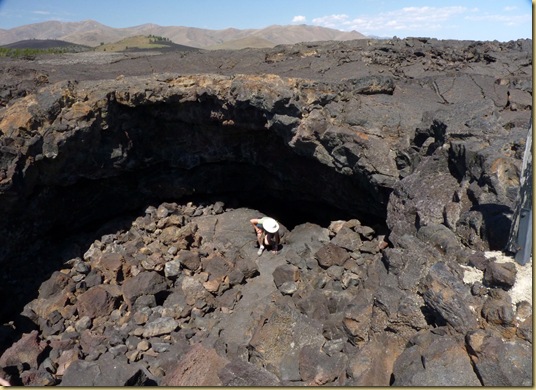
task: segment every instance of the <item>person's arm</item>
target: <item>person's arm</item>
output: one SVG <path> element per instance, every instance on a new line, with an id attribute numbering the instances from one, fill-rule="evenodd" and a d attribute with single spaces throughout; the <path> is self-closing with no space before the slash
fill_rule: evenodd
<path id="1" fill-rule="evenodd" d="M 257 234 L 257 235 L 262 234 L 262 229 L 261 229 L 256 225 L 258 225 L 260 220 L 256 218 L 252 219 L 251 218 L 250 222 L 252 225 Z"/>

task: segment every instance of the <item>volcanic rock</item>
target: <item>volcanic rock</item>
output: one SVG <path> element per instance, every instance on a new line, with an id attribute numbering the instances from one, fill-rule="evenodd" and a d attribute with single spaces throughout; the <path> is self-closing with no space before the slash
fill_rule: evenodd
<path id="1" fill-rule="evenodd" d="M 505 327 L 512 327 L 514 322 L 514 312 L 512 308 L 511 301 L 508 296 L 496 296 L 499 294 L 492 294 L 485 302 L 482 308 L 482 317 L 485 318 L 488 323 L 492 324 L 501 325 Z"/>
<path id="2" fill-rule="evenodd" d="M 137 298 L 143 295 L 153 295 L 163 291 L 167 290 L 168 286 L 166 279 L 161 275 L 156 272 L 142 272 L 130 279 L 127 279 L 123 285 L 122 290 L 125 301 L 129 306 L 132 306 Z"/>
<path id="3" fill-rule="evenodd" d="M 500 384 L 504 386 L 529 386 L 532 382 L 532 348 L 530 344 L 525 342 L 519 342 L 513 343 L 494 336 L 489 336 L 484 338 L 482 343 L 475 352 L 477 359 L 474 359 L 475 368 L 484 385 L 492 383 Z"/>
<path id="4" fill-rule="evenodd" d="M 99 286 L 95 286 L 78 296 L 77 303 L 77 309 L 80 317 L 87 317 L 91 318 L 110 315 L 115 306 L 116 299 L 105 290 Z"/>
<path id="5" fill-rule="evenodd" d="M 60 386 L 102 386 L 108 383 L 113 383 L 124 386 L 148 385 L 157 383 L 152 379 L 152 375 L 138 365 L 130 365 L 119 359 L 115 359 L 110 355 L 105 355 L 97 362 L 89 362 L 81 360 L 77 360 L 71 363 L 64 373 Z"/>
<path id="6" fill-rule="evenodd" d="M 275 284 L 278 288 L 286 282 L 296 282 L 300 280 L 299 268 L 295 266 L 288 264 L 284 264 L 277 267 L 274 271 L 273 276 Z"/>
<path id="7" fill-rule="evenodd" d="M 481 384 L 477 376 L 471 366 L 470 359 L 463 346 L 453 338 L 449 337 L 439 337 L 431 333 L 424 333 L 415 337 L 413 346 L 406 348 L 402 354 L 396 360 L 393 371 L 394 380 L 391 385 L 398 386 L 411 386 L 417 383 L 421 384 L 432 383 L 442 385 L 475 386 L 480 386 Z"/>
<path id="8" fill-rule="evenodd" d="M 486 267 L 484 271 L 484 282 L 489 286 L 497 287 L 501 287 L 507 289 L 511 288 L 514 285 L 517 271 L 514 264 L 506 263 L 490 262 Z"/>
<path id="9" fill-rule="evenodd" d="M 256 387 L 259 386 L 263 387 L 270 386 L 279 386 L 281 383 L 277 376 L 265 369 L 263 369 L 255 365 L 242 360 L 236 360 L 224 366 L 218 373 L 218 375 L 222 382 L 222 386 L 252 386 Z"/>
<path id="10" fill-rule="evenodd" d="M 343 369 L 346 365 L 347 356 L 341 353 L 335 353 L 330 356 L 325 353 L 320 349 L 313 346 L 307 345 L 302 348 L 299 354 L 299 369 L 301 380 L 308 384 L 317 385 L 322 385 L 331 384 L 339 379 L 338 385 L 343 385 L 345 381 L 345 370 Z"/>
<path id="11" fill-rule="evenodd" d="M 403 350 L 403 341 L 395 336 L 384 334 L 378 340 L 372 339 L 367 343 L 356 353 L 349 357 L 348 372 L 351 379 L 346 385 L 357 386 L 389 386 L 391 383 L 391 375 L 396 358 L 400 355 Z"/>
<path id="12" fill-rule="evenodd" d="M 220 386 L 223 384 L 218 376 L 218 372 L 228 364 L 228 360 L 219 356 L 214 349 L 206 348 L 199 343 L 191 348 L 189 352 L 182 356 L 176 368 L 166 376 L 161 385 L 166 386 Z"/>
<path id="13" fill-rule="evenodd" d="M 24 335 L 22 337 L 19 341 L 6 350 L 0 358 L 0 366 L 5 369 L 11 366 L 15 366 L 18 364 L 26 364 L 31 368 L 36 369 L 39 364 L 38 359 L 44 349 L 44 345 L 40 342 L 37 330 Z"/>
<path id="14" fill-rule="evenodd" d="M 0 108 L 0 261 L 3 267 L 2 313 L 0 366 L 14 384 L 111 386 L 140 385 L 205 386 L 226 385 L 312 385 L 511 386 L 532 384 L 532 302 L 509 299 L 520 277 L 511 265 L 484 258 L 484 250 L 503 250 L 510 229 L 531 110 L 532 50 L 530 39 L 507 42 L 440 41 L 426 38 L 309 43 L 258 50 L 127 55 L 123 57 L 62 55 L 27 61 L 2 57 Z M 281 251 L 257 256 L 256 238 L 249 220 L 268 215 L 280 222 Z"/>
<path id="15" fill-rule="evenodd" d="M 342 265 L 348 260 L 349 256 L 348 252 L 341 247 L 337 246 L 330 242 L 325 245 L 316 252 L 315 255 L 320 266 L 324 268 L 328 268 L 334 265 Z"/>
<path id="16" fill-rule="evenodd" d="M 428 275 L 425 279 L 423 288 L 424 290 L 423 297 L 428 306 L 434 310 L 438 316 L 438 323 L 446 322 L 460 332 L 464 333 L 478 326 L 478 319 L 471 307 L 471 296 L 469 287 L 459 280 L 452 271 L 444 263 L 440 262 L 435 264 L 431 267 Z"/>

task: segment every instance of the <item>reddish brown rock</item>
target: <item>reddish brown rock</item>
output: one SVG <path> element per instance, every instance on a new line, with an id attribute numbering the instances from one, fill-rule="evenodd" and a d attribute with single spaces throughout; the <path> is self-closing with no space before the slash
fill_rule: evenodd
<path id="1" fill-rule="evenodd" d="M 218 355 L 214 349 L 206 348 L 199 344 L 192 347 L 187 353 L 182 356 L 178 362 L 176 367 L 164 378 L 160 384 L 162 386 L 222 386 L 223 384 L 217 373 L 230 362 L 228 360 Z"/>
<path id="2" fill-rule="evenodd" d="M 42 283 L 39 289 L 39 297 L 43 299 L 48 299 L 60 292 L 66 287 L 70 280 L 70 277 L 64 273 L 58 271 L 54 271 L 48 280 Z"/>
<path id="3" fill-rule="evenodd" d="M 101 257 L 96 261 L 95 267 L 101 270 L 104 276 L 106 281 L 118 282 L 118 274 L 121 269 L 124 262 L 123 256 L 118 253 L 103 253 Z"/>
<path id="4" fill-rule="evenodd" d="M 35 330 L 30 333 L 24 334 L 19 341 L 15 343 L 0 356 L 0 367 L 5 368 L 11 366 L 16 366 L 20 364 L 25 364 L 34 369 L 37 369 L 39 364 L 38 358 L 42 352 L 44 348 L 39 339 L 38 332 Z"/>
<path id="5" fill-rule="evenodd" d="M 91 318 L 106 316 L 110 314 L 116 307 L 116 298 L 103 288 L 99 286 L 91 288 L 79 296 L 78 295 L 77 305 L 79 316 L 82 317 L 87 316 Z"/>
<path id="6" fill-rule="evenodd" d="M 324 268 L 328 268 L 334 265 L 341 266 L 348 260 L 349 256 L 348 252 L 344 249 L 331 243 L 327 243 L 316 252 L 315 256 L 320 266 Z"/>
<path id="7" fill-rule="evenodd" d="M 199 267 L 201 263 L 200 256 L 196 253 L 192 252 L 188 250 L 181 250 L 183 251 L 179 251 L 176 257 L 179 262 L 186 268 L 191 270 L 194 271 Z"/>
<path id="8" fill-rule="evenodd" d="M 403 350 L 405 344 L 404 340 L 393 335 L 383 335 L 376 339 L 370 340 L 356 353 L 349 357 L 348 374 L 352 379 L 350 383 L 353 386 L 363 386 L 367 387 L 380 386 L 389 386 L 390 384 L 394 363 Z"/>
<path id="9" fill-rule="evenodd" d="M 70 349 L 62 352 L 58 360 L 57 361 L 57 366 L 56 373 L 58 376 L 62 376 L 65 371 L 69 366 L 71 363 L 79 359 L 79 354 L 77 349 Z"/>

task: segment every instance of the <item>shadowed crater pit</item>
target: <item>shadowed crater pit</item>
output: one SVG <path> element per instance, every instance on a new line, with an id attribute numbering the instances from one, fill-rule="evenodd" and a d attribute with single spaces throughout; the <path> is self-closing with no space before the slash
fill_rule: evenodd
<path id="1" fill-rule="evenodd" d="M 16 282 L 17 298 L 3 308 L 2 318 L 13 319 L 26 303 L 37 296 L 37 289 L 63 262 L 84 252 L 95 239 L 128 225 L 149 205 L 156 205 L 164 201 L 182 203 L 223 201 L 228 208 L 249 207 L 276 218 L 288 229 L 308 221 L 327 227 L 332 220 L 356 218 L 379 231 L 385 230 L 385 207 L 388 191 L 372 186 L 364 174 L 343 174 L 312 157 L 314 144 L 297 149 L 289 146 L 288 141 L 299 121 L 301 112 L 285 106 L 277 111 L 291 118 L 288 124 L 269 124 L 271 113 L 244 103 L 232 105 L 219 99 L 204 99 L 194 102 L 180 103 L 170 99 L 166 102 L 128 106 L 109 98 L 106 106 L 87 112 L 82 121 L 65 125 L 55 123 L 44 129 L 26 158 L 30 162 L 12 188 L 13 196 L 5 203 L 2 212 L 9 216 L 1 225 L 4 232 L 3 259 L 9 261 L 3 276 L 6 288 L 2 295 L 11 293 Z"/>
<path id="2" fill-rule="evenodd" d="M 289 141 L 295 133 L 302 114 L 290 105 L 276 110 L 285 120 L 273 121 L 273 111 L 242 102 L 229 103 L 215 98 L 198 98 L 196 102 L 177 103 L 176 96 L 167 97 L 167 102 L 136 102 L 135 96 L 126 104 L 117 102 L 112 94 L 108 94 L 105 106 L 89 108 L 75 121 L 55 120 L 50 126 L 44 125 L 27 143 L 27 154 L 17 161 L 11 187 L 3 195 L 2 214 L 9 216 L 0 223 L 0 229 L 6 233 L 1 257 L 7 258 L 17 254 L 31 242 L 48 237 L 48 232 L 73 231 L 94 222 L 108 219 L 139 208 L 151 202 L 166 200 L 180 201 L 189 197 L 205 195 L 224 197 L 271 211 L 285 205 L 289 209 L 282 213 L 273 212 L 283 221 L 295 225 L 293 214 L 302 215 L 305 220 L 329 222 L 332 213 L 338 216 L 355 217 L 376 223 L 385 219 L 385 207 L 390 189 L 373 184 L 365 169 L 347 168 L 355 165 L 354 154 L 347 158 L 345 170 L 333 166 L 333 162 L 317 155 L 318 140 L 302 137 L 291 146 Z M 69 109 L 76 112 L 75 103 Z"/>

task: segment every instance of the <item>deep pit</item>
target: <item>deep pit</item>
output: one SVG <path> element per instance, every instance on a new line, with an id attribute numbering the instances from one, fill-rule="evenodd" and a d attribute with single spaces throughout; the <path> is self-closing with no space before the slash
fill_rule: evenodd
<path id="1" fill-rule="evenodd" d="M 8 238 L 2 248 L 2 258 L 8 258 L 20 252 L 22 245 L 42 237 L 47 239 L 49 230 L 58 236 L 64 228 L 69 231 L 137 209 L 147 204 L 165 200 L 180 201 L 188 197 L 206 195 L 226 196 L 244 205 L 265 205 L 270 211 L 284 205 L 306 219 L 328 221 L 331 213 L 370 220 L 377 224 L 385 220 L 387 199 L 391 189 L 374 178 L 369 166 L 360 167 L 359 151 L 346 148 L 345 134 L 330 134 L 329 126 L 323 119 L 317 122 L 315 132 L 325 133 L 325 145 L 320 144 L 312 137 L 298 134 L 302 114 L 288 97 L 278 96 L 273 106 L 259 107 L 257 100 L 238 101 L 217 99 L 202 90 L 186 97 L 184 92 L 170 92 L 151 101 L 152 91 L 141 97 L 122 91 L 105 94 L 92 110 L 85 102 L 66 102 L 63 95 L 48 96 L 42 104 L 40 116 L 32 118 L 32 127 L 42 125 L 42 134 L 23 134 L 28 154 L 14 163 L 22 171 L 13 178 L 2 209 L 8 217 L 1 224 Z M 279 218 L 294 220 L 286 209 Z M 7 138 L 6 149 L 14 146 Z M 18 223 L 14 226 L 9 221 L 10 217 Z M 339 159 L 324 155 L 327 151 Z M 279 201 L 278 207 L 267 206 Z"/>
<path id="2" fill-rule="evenodd" d="M 385 205 L 389 190 L 368 182 L 365 174 L 355 175 L 343 174 L 311 157 L 298 154 L 285 143 L 285 138 L 268 128 L 266 113 L 249 105 L 229 107 L 226 102 L 203 100 L 195 104 L 161 103 L 132 108 L 115 102 L 111 99 L 108 106 L 86 116 L 94 119 L 88 127 L 45 129 L 44 141 L 38 141 L 44 153 L 28 157 L 35 163 L 24 171 L 24 184 L 14 183 L 22 197 L 16 199 L 8 212 L 17 223 L 3 227 L 13 239 L 2 246 L 4 263 L 2 293 L 5 303 L 0 311 L 3 322 L 15 324 L 3 329 L 4 348 L 36 326 L 20 314 L 27 303 L 36 298 L 39 286 L 68 260 L 82 256 L 92 242 L 103 236 L 126 228 L 149 207 L 165 202 L 188 203 L 207 205 L 222 201 L 227 208 L 250 208 L 277 219 L 289 230 L 308 221 L 327 228 L 331 221 L 356 218 L 368 226 L 373 226 L 378 234 L 386 234 Z M 220 117 L 214 119 L 214 111 L 233 120 L 234 125 L 223 125 Z M 46 139 L 56 130 L 57 143 Z M 61 139 L 62 134 L 68 134 L 67 139 Z"/>

